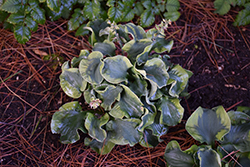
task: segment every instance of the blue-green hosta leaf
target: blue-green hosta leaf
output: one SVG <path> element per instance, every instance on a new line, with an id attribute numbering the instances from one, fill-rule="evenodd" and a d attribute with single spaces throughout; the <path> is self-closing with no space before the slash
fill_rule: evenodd
<path id="1" fill-rule="evenodd" d="M 158 105 L 158 110 L 162 111 L 161 112 L 160 121 L 160 123 L 169 126 L 174 126 L 180 122 L 183 116 L 184 110 L 180 103 L 179 99 L 175 98 L 176 99 L 169 99 L 165 96 L 163 96 L 160 101 Z"/>
<path id="2" fill-rule="evenodd" d="M 84 92 L 84 99 L 86 103 L 90 104 L 92 101 L 97 100 L 96 93 L 93 88 L 89 83 L 88 86 L 86 90 Z"/>
<path id="3" fill-rule="evenodd" d="M 146 127 L 154 123 L 155 115 L 156 117 L 157 112 L 153 113 L 149 112 L 147 108 L 144 108 L 145 112 L 141 119 L 142 121 L 138 128 L 139 131 L 143 132 Z"/>
<path id="4" fill-rule="evenodd" d="M 176 11 L 174 12 L 165 12 L 164 14 L 164 18 L 168 19 L 172 21 L 177 21 L 181 14 L 179 13 L 181 12 Z"/>
<path id="5" fill-rule="evenodd" d="M 4 5 L 0 6 L 0 9 L 9 13 L 17 13 L 22 6 L 21 2 L 22 4 L 22 1 L 20 0 L 7 0 L 2 4 Z"/>
<path id="6" fill-rule="evenodd" d="M 250 122 L 250 116 L 243 112 L 237 111 L 229 111 L 228 114 L 229 118 L 230 116 L 231 124 L 234 125 L 238 125 L 248 122 Z"/>
<path id="7" fill-rule="evenodd" d="M 82 59 L 79 65 L 79 70 L 81 75 L 86 81 L 91 83 L 94 84 L 100 84 L 102 82 L 103 78 L 101 74 L 101 64 L 102 64 L 101 60 L 103 57 L 102 53 L 98 51 L 93 51 L 93 52 L 89 54 L 87 59 Z"/>
<path id="8" fill-rule="evenodd" d="M 171 51 L 173 44 L 173 40 L 169 41 L 163 38 L 157 38 L 155 44 L 154 42 L 153 48 L 156 53 L 162 53 L 166 51 L 169 52 Z"/>
<path id="9" fill-rule="evenodd" d="M 158 87 L 161 88 L 167 85 L 167 82 L 169 78 L 169 75 L 166 69 L 165 63 L 160 59 L 158 58 L 154 58 L 147 61 L 144 66 L 144 70 L 146 71 L 146 77 L 155 82 L 156 84 L 157 82 Z"/>
<path id="10" fill-rule="evenodd" d="M 216 10 L 215 9 L 215 13 L 220 13 L 218 14 L 223 15 L 225 14 L 229 12 L 227 11 L 229 11 L 231 7 L 230 5 L 230 1 L 228 0 L 215 0 L 214 2 L 214 6 Z"/>
<path id="11" fill-rule="evenodd" d="M 32 17 L 36 22 L 40 24 L 44 24 L 46 20 L 45 16 L 45 12 L 44 9 L 43 9 L 38 6 L 34 6 L 36 7 L 32 7 L 31 15 Z"/>
<path id="12" fill-rule="evenodd" d="M 149 50 L 151 49 L 145 47 L 149 46 L 149 48 L 152 43 L 153 42 L 149 39 L 142 39 L 140 40 L 132 40 L 126 43 L 122 48 L 122 50 L 126 51 L 129 54 L 128 57 L 134 65 L 135 61 L 136 63 L 137 56 L 139 60 L 138 61 L 141 65 L 141 62 L 145 61 L 146 58 L 147 60 L 147 55 Z M 145 54 L 144 52 L 145 49 Z"/>
<path id="13" fill-rule="evenodd" d="M 226 144 L 228 143 L 233 144 L 236 149 L 241 151 L 242 152 L 250 152 L 250 123 L 243 123 L 245 124 L 237 125 L 232 125 L 230 130 L 228 134 L 226 134 L 221 142 L 223 143 L 221 144 Z"/>
<path id="14" fill-rule="evenodd" d="M 169 94 L 174 97 L 179 97 L 180 93 L 185 89 L 188 83 L 189 78 L 191 77 L 191 73 L 188 72 L 179 65 L 175 65 L 169 72 L 169 75 L 170 79 L 169 79 L 167 84 L 171 86 L 169 90 Z"/>
<path id="15" fill-rule="evenodd" d="M 81 50 L 79 56 L 80 57 L 73 57 L 73 59 L 71 61 L 71 67 L 74 68 L 78 67 L 81 60 L 83 59 L 87 59 L 88 55 L 90 54 L 89 51 L 84 49 L 85 50 Z"/>
<path id="16" fill-rule="evenodd" d="M 149 55 L 152 50 L 153 46 L 153 44 L 146 46 L 143 51 L 143 52 L 139 54 L 136 58 L 136 61 L 139 66 L 147 62 L 148 58 Z"/>
<path id="17" fill-rule="evenodd" d="M 248 5 L 248 10 L 246 6 L 246 9 L 240 11 L 236 17 L 235 22 L 232 24 L 235 26 L 242 26 L 250 24 L 250 3 L 245 4 Z"/>
<path id="18" fill-rule="evenodd" d="M 145 39 L 146 37 L 146 33 L 142 27 L 141 26 L 137 26 L 132 23 L 127 23 L 125 26 L 125 32 L 131 34 L 134 40 L 136 40 Z"/>
<path id="19" fill-rule="evenodd" d="M 76 30 L 85 20 L 86 22 L 86 17 L 85 19 L 83 11 L 79 8 L 78 8 L 74 10 L 74 15 L 73 13 L 72 17 L 68 22 L 68 30 L 71 31 Z"/>
<path id="20" fill-rule="evenodd" d="M 221 167 L 221 159 L 219 154 L 214 150 L 207 146 L 208 147 L 202 148 L 200 148 L 197 153 L 198 155 L 200 166 L 201 167 Z"/>
<path id="21" fill-rule="evenodd" d="M 120 85 L 123 87 L 123 91 L 121 94 L 120 101 L 115 104 L 115 105 L 109 113 L 111 115 L 116 118 L 122 118 L 125 116 L 128 118 L 139 118 L 142 116 L 143 112 L 142 105 L 143 105 L 139 98 L 138 99 L 137 95 L 132 92 L 127 86 L 123 85 Z"/>
<path id="22" fill-rule="evenodd" d="M 236 110 L 237 111 L 243 112 L 250 116 L 250 107 L 244 106 L 238 106 Z"/>
<path id="23" fill-rule="evenodd" d="M 155 136 L 152 131 L 153 130 L 147 129 L 146 128 L 143 132 L 143 137 L 141 141 L 140 140 L 140 145 L 142 145 L 144 147 L 155 147 L 162 141 L 158 139 L 160 138 L 156 136 Z"/>
<path id="24" fill-rule="evenodd" d="M 119 86 L 110 85 L 104 84 L 106 85 L 101 85 L 95 88 L 95 90 L 100 96 L 103 102 L 102 101 L 101 106 L 106 110 L 111 110 L 111 106 L 117 99 L 119 102 L 120 98 L 120 93 L 121 93 L 123 89 Z"/>
<path id="25" fill-rule="evenodd" d="M 97 18 L 101 10 L 99 9 L 101 9 L 99 0 L 94 0 L 90 1 L 90 0 L 86 2 L 83 11 L 84 9 L 84 13 L 87 17 L 88 18 L 91 20 L 93 20 Z"/>
<path id="26" fill-rule="evenodd" d="M 55 0 L 46 0 L 47 4 L 47 5 L 50 9 L 51 10 L 57 13 L 60 11 L 61 3 L 61 1 Z"/>
<path id="27" fill-rule="evenodd" d="M 140 23 L 142 27 L 147 27 L 151 26 L 154 22 L 155 21 L 155 17 L 154 14 L 150 8 L 146 10 L 141 14 L 141 18 Z"/>
<path id="28" fill-rule="evenodd" d="M 7 21 L 12 24 L 16 24 L 23 23 L 23 22 L 25 18 L 25 16 L 23 14 L 19 13 L 13 13 L 8 17 Z"/>
<path id="29" fill-rule="evenodd" d="M 14 35 L 18 42 L 22 44 L 24 44 L 29 41 L 29 40 L 31 37 L 31 33 L 28 27 L 27 28 L 24 24 L 22 25 L 16 25 L 14 29 Z"/>
<path id="30" fill-rule="evenodd" d="M 123 11 L 122 17 L 123 15 L 122 22 L 127 22 L 133 20 L 134 16 L 134 9 L 130 8 L 125 8 L 125 11 Z M 125 2 L 127 2 L 126 0 Z"/>
<path id="31" fill-rule="evenodd" d="M 34 32 L 35 31 L 38 29 L 38 25 L 36 21 L 33 20 L 31 16 L 28 15 L 28 17 L 27 15 L 24 22 L 29 29 Z"/>
<path id="32" fill-rule="evenodd" d="M 94 47 L 93 47 L 92 51 L 100 51 L 103 55 L 107 55 L 112 56 L 115 54 L 116 47 L 114 43 L 106 40 L 104 42 L 100 43 L 99 42 L 95 43 Z"/>
<path id="33" fill-rule="evenodd" d="M 141 120 L 139 119 L 121 119 L 117 118 L 114 120 L 109 121 L 106 125 L 106 130 L 107 128 L 108 133 L 110 133 L 110 141 L 116 144 L 123 145 L 130 144 L 128 145 L 133 146 L 136 144 L 141 140 L 142 136 L 142 134 L 137 130 L 137 126 L 140 124 Z"/>
<path id="34" fill-rule="evenodd" d="M 223 136 L 225 136 L 230 130 L 231 124 L 230 119 L 226 112 L 222 106 L 219 106 L 212 109 L 204 109 L 200 107 L 196 109 L 192 115 L 191 115 L 187 121 L 186 125 L 186 129 L 191 136 L 202 143 L 205 142 L 210 145 L 212 145 L 213 144 L 215 140 L 221 140 Z"/>
<path id="35" fill-rule="evenodd" d="M 178 0 L 167 0 L 166 7 L 167 11 L 170 12 L 174 12 L 178 10 L 180 6 L 180 4 Z"/>
<path id="36" fill-rule="evenodd" d="M 123 16 L 121 9 L 114 6 L 113 6 L 109 8 L 108 13 L 109 18 L 111 21 L 120 22 L 122 20 Z"/>
<path id="37" fill-rule="evenodd" d="M 174 140 L 169 142 L 165 150 L 164 157 L 166 161 L 168 166 L 171 167 L 194 167 L 195 165 L 195 163 L 193 157 L 194 152 L 189 153 L 189 154 L 182 151 L 177 141 Z M 191 146 L 194 147 L 191 149 L 195 150 L 197 149 L 197 146 L 195 145 Z M 196 148 L 194 148 L 195 146 Z"/>
<path id="38" fill-rule="evenodd" d="M 54 113 L 51 123 L 51 129 L 52 133 L 60 133 L 61 135 L 60 139 L 62 143 L 67 144 L 76 142 L 80 138 L 78 133 L 77 130 L 79 129 L 85 133 L 86 133 L 86 131 L 84 125 L 84 121 L 86 113 L 82 111 L 82 109 L 80 105 L 77 101 L 73 101 L 75 102 L 70 102 L 65 104 L 61 107 L 60 107 L 58 112 Z"/>
<path id="39" fill-rule="evenodd" d="M 87 83 L 88 82 L 84 81 L 80 74 L 78 69 L 76 68 L 71 68 L 69 69 L 65 69 L 61 74 L 59 78 L 60 78 L 60 85 L 64 92 L 69 96 L 76 99 L 77 98 L 79 98 L 84 90 L 85 90 Z"/>
<path id="40" fill-rule="evenodd" d="M 106 131 L 101 127 L 104 125 L 109 121 L 109 115 L 107 113 L 104 115 L 99 119 L 93 114 L 89 112 L 88 114 L 87 112 L 87 116 L 85 122 L 85 126 L 88 131 L 88 134 L 93 138 L 100 142 L 103 142 L 107 136 L 107 135 Z"/>
<path id="41" fill-rule="evenodd" d="M 84 143 L 86 146 L 90 146 L 91 148 L 91 149 L 95 150 L 98 154 L 104 155 L 110 153 L 113 148 L 115 145 L 114 143 L 110 141 L 110 135 L 108 132 L 107 137 L 104 141 L 105 142 L 100 142 L 95 139 L 91 140 L 89 138 L 85 138 Z"/>
<path id="42" fill-rule="evenodd" d="M 102 75 L 105 79 L 106 80 L 111 83 L 116 84 L 120 83 L 124 81 L 127 81 L 127 73 L 128 69 L 132 67 L 132 65 L 127 57 L 119 55 L 118 55 L 114 57 L 108 57 L 104 59 L 101 71 L 102 71 Z"/>

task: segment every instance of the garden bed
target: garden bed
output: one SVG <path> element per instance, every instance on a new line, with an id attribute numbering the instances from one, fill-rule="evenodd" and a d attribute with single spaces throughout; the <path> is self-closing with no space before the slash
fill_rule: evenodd
<path id="1" fill-rule="evenodd" d="M 183 98 L 181 103 L 185 110 L 185 115 L 183 121 L 175 127 L 171 127 L 168 133 L 162 137 L 164 141 L 154 148 L 144 148 L 138 145 L 133 147 L 127 146 L 116 146 L 108 155 L 99 155 L 88 147 L 84 146 L 83 142 L 85 135 L 81 133 L 81 138 L 79 142 L 73 144 L 65 145 L 59 142 L 59 135 L 52 134 L 50 128 L 51 117 L 61 105 L 72 100 L 64 94 L 59 85 L 60 66 L 63 62 L 79 55 L 81 49 L 91 49 L 85 37 L 74 37 L 74 33 L 66 30 L 67 21 L 61 20 L 54 22 L 47 21 L 44 26 L 39 26 L 38 31 L 32 34 L 32 39 L 24 45 L 18 44 L 12 33 L 1 28 L 0 35 L 0 133 L 0 165 L 25 166 L 147 166 L 165 166 L 163 156 L 166 145 L 172 139 L 178 140 L 183 150 L 196 142 L 184 129 L 184 124 L 193 111 L 199 106 L 210 108 L 222 105 L 227 111 L 241 105 L 250 107 L 250 77 L 249 73 L 250 67 L 250 27 L 233 27 L 232 25 L 236 12 L 233 10 L 223 17 L 213 13 L 213 9 L 209 6 L 211 2 L 206 3 L 203 7 L 193 2 L 181 0 L 181 18 L 169 26 L 167 33 L 174 41 L 174 47 L 169 54 L 172 62 L 190 70 L 194 73 L 189 82 L 188 92 L 192 95 L 188 98 Z M 47 58 L 45 54 L 56 55 Z"/>

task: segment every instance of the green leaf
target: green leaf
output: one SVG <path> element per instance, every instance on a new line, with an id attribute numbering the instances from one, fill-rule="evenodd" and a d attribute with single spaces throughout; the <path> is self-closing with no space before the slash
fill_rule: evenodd
<path id="1" fill-rule="evenodd" d="M 146 37 L 146 33 L 142 27 L 134 25 L 133 23 L 128 23 L 124 26 L 126 27 L 124 28 L 126 33 L 128 33 L 132 35 L 133 39 L 138 40 L 147 38 Z"/>
<path id="2" fill-rule="evenodd" d="M 250 122 L 250 116 L 245 113 L 238 111 L 229 111 L 228 114 L 229 118 L 230 116 L 231 124 L 234 125 L 238 125 L 248 122 Z"/>
<path id="3" fill-rule="evenodd" d="M 168 85 L 170 84 L 171 86 L 169 90 L 169 94 L 173 97 L 177 97 L 178 98 L 180 94 L 186 87 L 188 83 L 188 81 L 190 77 L 189 73 L 179 65 L 175 65 L 169 72 L 170 79 L 168 81 Z"/>
<path id="4" fill-rule="evenodd" d="M 103 57 L 102 53 L 98 51 L 93 51 L 93 52 L 89 54 L 87 59 L 82 59 L 79 65 L 79 70 L 81 75 L 86 81 L 91 83 L 94 84 L 100 84 L 102 82 L 103 78 L 101 74 L 101 68 L 102 64 L 101 60 Z"/>
<path id="5" fill-rule="evenodd" d="M 20 0 L 7 0 L 2 4 L 4 5 L 0 6 L 0 9 L 9 13 L 16 13 L 21 9 L 22 5 L 21 3 L 23 2 Z"/>
<path id="6" fill-rule="evenodd" d="M 112 116 L 116 118 L 122 118 L 125 116 L 128 118 L 139 118 L 142 116 L 143 112 L 142 105 L 143 105 L 139 98 L 126 86 L 124 85 L 120 85 L 123 87 L 123 91 L 121 94 L 120 100 L 115 105 L 109 113 Z"/>
<path id="7" fill-rule="evenodd" d="M 87 59 L 88 55 L 90 54 L 88 50 L 84 49 L 80 51 L 79 57 L 73 57 L 73 59 L 71 61 L 71 67 L 74 68 L 78 67 L 81 60 L 83 59 Z"/>
<path id="8" fill-rule="evenodd" d="M 31 17 L 32 16 L 26 16 L 25 21 L 24 22 L 29 29 L 34 32 L 35 31 L 38 29 L 38 25 L 37 22 L 34 21 Z"/>
<path id="9" fill-rule="evenodd" d="M 169 99 L 165 96 L 163 96 L 158 105 L 158 110 L 162 111 L 161 112 L 160 121 L 160 123 L 169 126 L 174 126 L 180 122 L 183 116 L 184 110 L 182 106 L 180 104 L 179 99 Z"/>
<path id="10" fill-rule="evenodd" d="M 101 85 L 97 87 L 96 86 L 95 90 L 100 96 L 103 101 L 101 104 L 102 107 L 106 110 L 111 110 L 111 107 L 113 103 L 117 100 L 119 101 L 120 99 L 120 93 L 121 93 L 123 89 L 119 86 L 109 85 Z"/>
<path id="11" fill-rule="evenodd" d="M 250 123 L 243 123 L 245 124 L 237 125 L 232 125 L 229 133 L 225 135 L 222 141 L 221 140 L 222 144 L 226 144 L 228 143 L 233 144 L 233 145 L 236 149 L 241 151 L 242 152 L 250 152 Z"/>
<path id="12" fill-rule="evenodd" d="M 95 150 L 98 154 L 104 155 L 110 153 L 113 148 L 116 145 L 112 142 L 111 142 L 109 138 L 110 138 L 110 136 L 108 132 L 108 136 L 104 142 L 100 142 L 95 139 L 91 140 L 89 138 L 85 138 L 84 143 L 86 146 L 90 146 L 91 148 L 91 149 Z"/>
<path id="13" fill-rule="evenodd" d="M 136 144 L 140 141 L 142 136 L 137 129 L 137 127 L 140 123 L 141 121 L 138 119 L 121 119 L 117 118 L 114 120 L 109 121 L 106 125 L 106 130 L 107 128 L 108 133 L 110 133 L 110 141 L 116 144 L 123 145 L 130 144 L 128 145 L 133 146 Z"/>
<path id="14" fill-rule="evenodd" d="M 89 30 L 84 29 L 85 26 L 86 28 L 86 24 L 84 24 L 80 26 L 77 30 L 75 34 L 77 36 L 84 36 L 89 34 Z"/>
<path id="15" fill-rule="evenodd" d="M 33 6 L 31 13 L 31 15 L 36 22 L 40 24 L 44 24 L 46 20 L 45 16 L 45 12 L 44 9 L 43 9 L 38 6 L 34 7 Z"/>
<path id="16" fill-rule="evenodd" d="M 22 44 L 25 44 L 31 37 L 31 33 L 28 27 L 27 28 L 24 24 L 22 25 L 16 25 L 14 29 L 14 35 L 18 42 Z"/>
<path id="17" fill-rule="evenodd" d="M 100 3 L 98 0 L 94 0 L 90 1 L 90 0 L 86 2 L 83 11 L 84 9 L 84 15 L 88 16 L 86 17 L 89 18 L 91 20 L 93 20 L 97 18 L 101 10 Z"/>
<path id="18" fill-rule="evenodd" d="M 134 9 L 130 8 L 125 8 L 125 10 L 122 15 L 123 16 L 122 21 L 122 22 L 126 22 L 131 21 L 134 17 Z M 126 0 L 125 2 L 127 2 Z"/>
<path id="19" fill-rule="evenodd" d="M 87 84 L 86 81 L 84 81 L 80 74 L 78 69 L 76 68 L 71 68 L 67 69 L 64 69 L 61 74 L 59 78 L 60 78 L 60 85 L 64 92 L 69 96 L 76 99 L 77 98 L 79 98 L 82 94 L 82 93 L 85 89 Z M 66 62 L 64 63 L 69 63 L 67 62 Z"/>
<path id="20" fill-rule="evenodd" d="M 141 3 L 142 2 L 136 2 L 135 6 L 134 7 L 134 13 L 138 16 L 139 16 L 143 13 L 144 9 Z"/>
<path id="21" fill-rule="evenodd" d="M 82 109 L 80 105 L 77 101 L 73 101 L 75 102 L 70 102 L 65 104 L 61 107 L 60 107 L 58 112 L 54 113 L 51 123 L 51 129 L 52 133 L 56 133 L 61 134 L 60 141 L 65 144 L 72 143 L 73 143 L 79 140 L 79 135 L 77 131 L 79 129 L 84 132 L 86 133 L 86 131 L 84 127 L 84 121 L 86 113 L 81 111 L 83 110 Z"/>
<path id="22" fill-rule="evenodd" d="M 230 5 L 230 1 L 228 0 L 215 0 L 214 2 L 214 6 L 216 10 L 215 9 L 215 13 L 220 13 L 218 14 L 223 15 L 225 14 L 229 12 L 227 11 L 229 11 L 231 7 Z"/>
<path id="23" fill-rule="evenodd" d="M 169 75 L 166 69 L 165 63 L 160 59 L 158 58 L 154 58 L 147 61 L 144 66 L 144 70 L 146 71 L 146 77 L 155 82 L 156 84 L 157 82 L 158 87 L 161 88 L 167 85 L 167 82 L 169 78 Z"/>
<path id="24" fill-rule="evenodd" d="M 102 43 L 99 42 L 95 43 L 95 44 L 92 50 L 93 51 L 100 51 L 103 55 L 107 55 L 112 56 L 115 54 L 116 47 L 114 43 L 112 42 L 110 42 L 106 40 Z"/>
<path id="25" fill-rule="evenodd" d="M 191 136 L 202 143 L 205 142 L 210 145 L 213 145 L 214 141 L 217 140 L 221 140 L 223 136 L 227 134 L 229 132 L 231 124 L 230 119 L 226 112 L 222 106 L 218 106 L 210 110 L 211 109 L 204 109 L 200 107 L 197 109 L 195 111 L 189 118 L 187 121 L 186 125 L 186 129 Z"/>
<path id="26" fill-rule="evenodd" d="M 61 1 L 57 0 L 46 0 L 47 4 L 48 7 L 53 11 L 57 13 L 60 11 Z"/>
<path id="27" fill-rule="evenodd" d="M 167 11 L 170 12 L 175 12 L 180 8 L 180 4 L 178 0 L 167 0 L 166 7 Z"/>
<path id="28" fill-rule="evenodd" d="M 78 8 L 74 10 L 74 15 L 73 13 L 72 17 L 68 22 L 68 30 L 71 31 L 76 30 L 80 25 L 81 24 L 85 21 L 86 21 L 86 17 L 85 19 L 84 14 L 82 10 Z"/>
<path id="29" fill-rule="evenodd" d="M 170 41 L 163 38 L 157 38 L 156 41 L 153 46 L 153 50 L 157 53 L 161 53 L 166 52 L 164 51 L 170 52 L 173 46 L 173 40 Z"/>
<path id="30" fill-rule="evenodd" d="M 9 15 L 10 14 L 4 11 L 0 11 L 0 23 L 4 22 L 5 20 Z"/>
<path id="31" fill-rule="evenodd" d="M 108 13 L 109 18 L 111 21 L 120 22 L 122 20 L 123 16 L 122 11 L 118 8 L 114 6 L 113 6 L 109 8 Z"/>
<path id="32" fill-rule="evenodd" d="M 148 111 L 149 110 L 145 108 L 145 112 L 146 111 L 142 117 L 141 119 L 142 121 L 138 128 L 139 131 L 143 132 L 146 127 L 154 123 L 155 115 L 156 117 L 157 112 L 153 113 L 151 113 Z"/>
<path id="33" fill-rule="evenodd" d="M 145 49 L 145 54 L 147 53 L 148 49 L 149 48 L 145 48 L 153 43 L 152 42 L 152 41 L 148 39 L 143 39 L 136 41 L 137 40 L 132 40 L 126 43 L 122 48 L 122 50 L 126 51 L 129 54 L 128 57 L 133 64 L 137 61 L 136 60 L 137 56 L 139 60 L 143 59 L 144 60 L 145 58 L 144 55 L 145 57 L 144 53 L 143 52 Z M 144 56 L 141 55 L 142 53 Z M 141 62 L 140 60 L 139 62 Z M 149 49 L 150 51 L 150 48 Z"/>
<path id="34" fill-rule="evenodd" d="M 141 145 L 144 147 L 156 147 L 160 142 L 158 137 L 153 134 L 152 130 L 148 129 L 145 129 L 143 133 L 143 138 L 140 142 L 140 146 Z"/>
<path id="35" fill-rule="evenodd" d="M 12 24 L 16 24 L 23 23 L 25 19 L 25 16 L 23 14 L 19 13 L 13 13 L 8 17 L 7 21 Z"/>
<path id="36" fill-rule="evenodd" d="M 218 153 L 209 147 L 204 147 L 206 148 L 200 148 L 197 153 L 198 155 L 198 157 L 200 161 L 200 167 L 221 167 L 221 159 Z"/>
<path id="37" fill-rule="evenodd" d="M 164 15 L 165 18 L 170 20 L 173 21 L 177 21 L 179 18 L 181 14 L 179 13 L 181 12 L 176 11 L 174 12 L 165 12 Z"/>
<path id="38" fill-rule="evenodd" d="M 242 26 L 250 24 L 250 3 L 248 3 L 249 8 L 247 9 L 241 10 L 236 17 L 235 22 L 232 24 L 235 26 Z"/>
<path id="39" fill-rule="evenodd" d="M 193 155 L 191 154 L 186 153 L 181 150 L 179 145 L 177 141 L 173 140 L 168 143 L 166 148 L 165 150 L 164 157 L 169 167 L 194 167 L 195 165 L 194 158 L 193 160 Z M 195 145 L 194 144 L 192 149 L 198 149 L 193 147 L 198 147 Z"/>
<path id="40" fill-rule="evenodd" d="M 100 142 L 103 142 L 107 136 L 107 135 L 106 131 L 101 127 L 104 125 L 109 121 L 109 115 L 107 113 L 104 115 L 99 119 L 93 114 L 89 112 L 88 114 L 87 112 L 87 117 L 85 121 L 85 126 L 88 131 L 88 134 L 93 138 Z"/>
<path id="41" fill-rule="evenodd" d="M 155 21 L 155 17 L 151 9 L 149 9 L 145 10 L 141 15 L 141 18 L 140 23 L 142 27 L 148 27 L 152 25 Z"/>
<path id="42" fill-rule="evenodd" d="M 118 55 L 114 57 L 108 57 L 103 60 L 104 64 L 103 64 L 101 69 L 102 71 L 102 75 L 105 79 L 106 80 L 111 83 L 116 84 L 120 83 L 124 81 L 127 81 L 127 70 L 132 67 L 132 65 L 127 57 L 119 55 Z"/>

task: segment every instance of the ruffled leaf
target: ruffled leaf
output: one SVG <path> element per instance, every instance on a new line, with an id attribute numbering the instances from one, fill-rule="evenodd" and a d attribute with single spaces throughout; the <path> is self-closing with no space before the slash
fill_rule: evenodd
<path id="1" fill-rule="evenodd" d="M 104 115 L 99 119 L 93 114 L 89 112 L 88 114 L 87 112 L 87 116 L 85 122 L 85 126 L 88 131 L 88 133 L 91 137 L 95 139 L 99 142 L 103 142 L 107 136 L 107 135 L 106 131 L 101 127 L 104 125 L 109 121 L 109 115 L 107 113 Z"/>
<path id="2" fill-rule="evenodd" d="M 103 55 L 107 55 L 112 56 L 115 54 L 116 47 L 114 43 L 112 42 L 107 41 L 105 40 L 104 42 L 100 43 L 95 43 L 94 48 L 93 46 L 93 51 L 100 51 Z"/>
<path id="3" fill-rule="evenodd" d="M 123 85 L 120 85 L 123 87 L 123 91 L 121 94 L 120 100 L 115 105 L 109 113 L 114 117 L 119 118 L 123 118 L 125 115 L 127 118 L 131 118 L 131 117 L 135 118 L 139 118 L 142 116 L 143 112 L 142 105 L 143 105 L 140 100 L 127 86 Z"/>
<path id="4" fill-rule="evenodd" d="M 87 59 L 82 59 L 79 65 L 79 70 L 81 75 L 84 79 L 85 80 L 90 83 L 95 84 L 100 84 L 102 82 L 103 78 L 101 74 L 101 66 L 102 64 L 101 60 L 103 57 L 102 53 L 98 51 L 93 51 L 93 52 L 89 54 Z"/>
<path id="5" fill-rule="evenodd" d="M 117 117 L 117 119 L 109 121 L 106 125 L 106 130 L 107 128 L 108 133 L 110 133 L 110 141 L 116 144 L 123 145 L 130 144 L 128 145 L 133 146 L 136 144 L 140 141 L 142 136 L 136 128 L 141 121 L 138 119 L 118 119 Z"/>
<path id="6" fill-rule="evenodd" d="M 86 113 L 82 111 L 80 104 L 76 101 L 72 102 L 70 102 L 65 104 L 61 107 L 60 107 L 58 112 L 54 113 L 51 123 L 51 129 L 52 133 L 56 133 L 61 134 L 60 141 L 65 144 L 72 143 L 73 143 L 79 140 L 79 135 L 77 131 L 79 129 L 84 132 L 86 133 L 86 131 L 84 125 L 84 121 Z"/>
<path id="7" fill-rule="evenodd" d="M 218 153 L 209 147 L 204 147 L 206 148 L 200 148 L 197 153 L 198 155 L 200 166 L 201 167 L 210 167 L 208 166 L 215 167 L 221 167 L 221 159 Z"/>
<path id="8" fill-rule="evenodd" d="M 118 55 L 114 57 L 108 57 L 104 59 L 104 63 L 102 66 L 102 75 L 105 79 L 106 80 L 111 83 L 116 84 L 120 83 L 124 81 L 127 81 L 127 70 L 132 67 L 132 65 L 127 57 L 119 55 Z"/>
<path id="9" fill-rule="evenodd" d="M 60 78 L 60 83 L 61 87 L 65 93 L 69 96 L 73 98 L 79 98 L 84 90 L 85 90 L 87 84 L 86 81 L 84 81 L 80 74 L 78 69 L 76 68 L 68 68 L 64 66 L 68 66 L 66 61 L 62 67 L 62 72 L 59 78 Z"/>
<path id="10" fill-rule="evenodd" d="M 147 61 L 144 66 L 144 70 L 146 71 L 146 77 L 155 82 L 156 84 L 157 82 L 158 87 L 161 88 L 167 85 L 167 82 L 169 78 L 169 75 L 166 69 L 165 63 L 160 59 L 158 58 L 154 58 Z"/>

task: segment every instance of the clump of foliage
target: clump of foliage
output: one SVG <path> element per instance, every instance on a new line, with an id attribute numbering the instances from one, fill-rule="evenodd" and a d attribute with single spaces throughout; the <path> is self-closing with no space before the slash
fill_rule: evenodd
<path id="1" fill-rule="evenodd" d="M 214 6 L 216 10 L 215 12 L 221 14 L 219 15 L 223 15 L 227 13 L 228 13 L 231 7 L 231 5 L 235 7 L 236 5 L 242 7 L 244 7 L 245 8 L 241 10 L 236 17 L 234 24 L 235 26 L 239 26 L 246 25 L 250 24 L 250 0 L 215 0 L 214 5 Z"/>
<path id="2" fill-rule="evenodd" d="M 51 124 L 52 132 L 61 134 L 60 139 L 62 143 L 73 143 L 79 140 L 78 129 L 85 133 L 89 134 L 90 138 L 86 138 L 84 142 L 94 150 L 101 154 L 106 154 L 110 152 L 115 145 L 128 145 L 133 146 L 138 143 L 146 147 L 154 147 L 161 141 L 160 137 L 167 133 L 169 126 L 174 126 L 180 122 L 183 116 L 184 110 L 180 104 L 180 95 L 187 95 L 186 90 L 189 78 L 191 77 L 192 73 L 178 65 L 174 65 L 169 62 L 166 53 L 170 51 L 174 41 L 164 39 L 167 22 L 163 22 L 155 28 L 145 32 L 142 27 L 130 23 L 123 25 L 110 24 L 97 20 L 91 24 L 91 27 L 84 27 L 91 32 L 90 41 L 94 45 L 91 53 L 86 50 L 82 50 L 79 57 L 66 62 L 62 66 L 62 72 L 60 76 L 60 83 L 61 87 L 66 94 L 74 99 L 78 99 L 83 95 L 84 101 L 75 101 L 64 104 L 53 116 Z M 85 101 L 92 109 L 83 111 L 81 104 Z"/>
<path id="3" fill-rule="evenodd" d="M 199 167 L 197 166 L 205 167 L 209 166 L 218 167 L 232 167 L 230 166 L 242 167 L 249 166 L 250 162 L 250 107 L 238 107 L 236 111 L 230 111 L 227 113 L 222 106 L 211 109 L 204 109 L 200 107 L 194 112 L 188 120 L 186 124 L 186 129 L 191 136 L 196 140 L 202 143 L 207 143 L 208 145 L 203 144 L 198 146 L 196 145 L 191 146 L 188 150 L 182 151 L 177 141 L 172 141 L 167 145 L 164 156 L 169 166 L 174 167 L 180 166 L 191 167 Z"/>
<path id="4" fill-rule="evenodd" d="M 68 26 L 68 31 L 77 30 L 76 35 L 86 35 L 86 31 L 83 30 L 87 23 L 96 19 L 102 19 L 104 20 L 108 18 L 112 21 L 119 22 L 127 22 L 137 18 L 136 20 L 142 27 L 148 27 L 154 23 L 156 15 L 160 15 L 175 22 L 179 18 L 180 14 L 178 11 L 180 5 L 178 0 L 169 0 L 165 1 L 159 0 L 146 0 L 142 1 L 130 0 L 59 0 L 0 0 L 0 23 L 4 21 L 4 28 L 8 28 L 12 30 L 18 42 L 24 44 L 30 39 L 32 31 L 36 31 L 38 27 L 38 24 L 44 24 L 47 17 L 53 21 L 62 17 L 65 19 L 69 19 Z"/>

